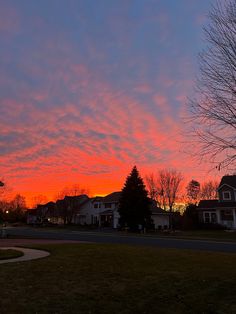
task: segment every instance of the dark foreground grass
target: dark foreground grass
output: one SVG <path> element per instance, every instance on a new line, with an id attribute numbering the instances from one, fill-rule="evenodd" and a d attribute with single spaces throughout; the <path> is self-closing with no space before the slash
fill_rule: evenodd
<path id="1" fill-rule="evenodd" d="M 0 248 L 0 260 L 7 259 L 15 258 L 19 257 L 23 255 L 23 253 L 19 251 L 10 249 L 5 250 L 1 250 Z"/>
<path id="2" fill-rule="evenodd" d="M 74 313 L 78 314 L 89 313 L 117 313 L 121 314 L 132 313 L 168 313 L 236 313 L 236 254 L 214 253 L 140 247 L 135 247 L 123 245 L 71 244 L 37 246 L 51 251 L 52 255 L 44 259 L 14 264 L 5 264 L 0 267 L 0 314 L 11 313 Z"/>

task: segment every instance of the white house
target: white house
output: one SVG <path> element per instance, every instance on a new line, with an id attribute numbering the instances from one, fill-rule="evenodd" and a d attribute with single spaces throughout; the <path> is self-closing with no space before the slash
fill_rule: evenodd
<path id="1" fill-rule="evenodd" d="M 97 225 L 101 227 L 110 227 L 115 229 L 119 227 L 119 220 L 120 216 L 118 211 L 119 203 L 121 192 L 114 192 L 104 197 L 97 197 L 91 198 L 81 206 L 78 212 L 77 220 L 74 222 L 80 224 Z M 157 207 L 155 202 L 152 202 L 151 209 L 152 214 L 151 217 L 153 221 L 155 229 L 169 229 L 169 213 L 158 207 Z"/>
<path id="2" fill-rule="evenodd" d="M 227 175 L 223 176 L 219 185 L 218 190 L 219 199 L 211 200 L 200 200 L 198 207 L 198 212 L 200 221 L 207 224 L 219 224 L 229 229 L 236 229 L 236 175 Z"/>

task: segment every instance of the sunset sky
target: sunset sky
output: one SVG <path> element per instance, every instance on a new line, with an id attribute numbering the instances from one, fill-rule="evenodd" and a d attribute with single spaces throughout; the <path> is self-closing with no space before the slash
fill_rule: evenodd
<path id="1" fill-rule="evenodd" d="M 29 199 L 34 195 L 43 194 L 50 199 L 64 187 L 75 183 L 90 189 L 91 194 L 104 194 L 120 189 L 132 167 L 136 164 L 142 176 L 165 167 L 173 167 L 182 172 L 187 180 L 193 178 L 202 182 L 210 176 L 214 178 L 222 175 L 217 173 L 209 173 L 210 164 L 198 164 L 186 152 L 186 140 L 184 131 L 186 110 L 186 99 L 193 94 L 194 80 L 198 70 L 197 55 L 204 47 L 202 26 L 207 22 L 206 16 L 213 2 L 208 0 L 19 0 L 0 0 L 0 175 L 14 191 L 23 194 Z"/>

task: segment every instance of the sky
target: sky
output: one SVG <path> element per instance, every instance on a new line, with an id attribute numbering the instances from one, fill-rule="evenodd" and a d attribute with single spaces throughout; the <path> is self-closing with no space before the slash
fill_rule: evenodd
<path id="1" fill-rule="evenodd" d="M 186 180 L 196 179 L 202 182 L 210 176 L 220 176 L 216 173 L 209 173 L 210 163 L 199 164 L 186 152 L 185 117 L 188 110 L 187 98 L 193 95 L 194 81 L 198 70 L 197 55 L 205 46 L 202 28 L 207 21 L 207 15 L 213 1 L 203 0 L 41 0 L 0 0 L 0 175 L 14 191 L 23 194 L 29 200 L 35 195 L 45 195 L 50 199 L 66 186 L 77 184 L 90 189 L 91 195 L 102 195 L 121 189 L 129 172 L 135 164 L 142 176 L 163 168 L 175 168 L 183 173 Z"/>

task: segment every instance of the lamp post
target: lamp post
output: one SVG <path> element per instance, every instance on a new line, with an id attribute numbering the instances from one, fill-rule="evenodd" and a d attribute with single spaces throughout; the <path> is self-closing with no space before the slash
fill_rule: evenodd
<path id="1" fill-rule="evenodd" d="M 4 223 L 2 224 L 1 237 L 4 238 L 6 237 L 6 232 L 4 228 Z M 0 182 L 0 187 L 3 187 L 4 185 L 4 184 L 1 180 Z"/>

